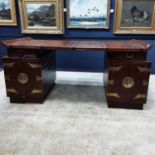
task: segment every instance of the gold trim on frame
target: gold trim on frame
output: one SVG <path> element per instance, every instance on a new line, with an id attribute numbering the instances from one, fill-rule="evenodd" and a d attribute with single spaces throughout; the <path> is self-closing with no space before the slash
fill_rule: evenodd
<path id="1" fill-rule="evenodd" d="M 122 16 L 123 2 L 125 0 L 116 0 L 115 13 L 114 29 L 114 33 L 117 34 L 155 34 L 155 3 L 154 5 L 154 9 L 152 15 L 153 15 L 152 19 L 152 23 L 151 27 L 121 27 L 121 20 Z M 130 0 L 133 1 L 135 2 L 133 3 L 136 3 L 135 0 Z M 144 0 L 147 1 L 149 0 Z"/>
<path id="2" fill-rule="evenodd" d="M 135 98 L 134 97 L 135 100 L 140 99 L 146 99 L 146 95 L 144 94 L 137 94 Z"/>
<path id="3" fill-rule="evenodd" d="M 29 34 L 64 34 L 64 18 L 63 7 L 64 9 L 63 4 L 63 0 L 18 0 L 19 2 L 20 15 L 21 21 L 22 33 Z M 26 4 L 30 4 L 30 3 L 34 4 L 34 3 L 38 4 L 37 3 L 41 4 L 39 3 L 55 3 L 56 5 L 56 28 L 55 26 L 51 27 L 38 27 L 36 28 L 28 26 L 28 22 L 26 8 Z"/>
<path id="4" fill-rule="evenodd" d="M 120 96 L 116 93 L 107 93 L 108 98 L 109 97 L 113 97 L 120 98 Z"/>
<path id="5" fill-rule="evenodd" d="M 31 93 L 32 94 L 41 94 L 42 92 L 42 90 L 38 89 L 33 89 Z"/>
<path id="6" fill-rule="evenodd" d="M 66 0 L 67 5 L 66 3 L 67 9 L 67 28 L 72 28 L 79 29 L 77 28 L 91 29 L 109 29 L 110 25 L 110 12 L 111 0 L 106 0 L 108 1 L 107 8 L 107 26 L 106 27 L 96 26 L 71 26 L 69 25 L 70 13 L 70 0 Z"/>
<path id="7" fill-rule="evenodd" d="M 0 19 L 0 26 L 17 26 L 16 12 L 15 5 L 15 0 L 8 0 L 10 1 L 10 5 L 11 9 L 10 7 L 11 11 L 11 20 L 6 20 Z"/>

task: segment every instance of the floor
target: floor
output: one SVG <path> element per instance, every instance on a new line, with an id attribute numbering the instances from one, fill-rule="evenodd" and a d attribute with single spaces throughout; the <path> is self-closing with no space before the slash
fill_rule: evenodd
<path id="1" fill-rule="evenodd" d="M 155 80 L 155 76 L 151 76 L 151 80 L 150 84 L 147 104 L 145 106 L 143 111 L 137 110 L 113 109 L 108 109 L 105 101 L 104 90 L 102 86 L 82 86 L 56 85 L 48 97 L 44 104 L 10 104 L 5 92 L 5 86 L 3 72 L 0 72 L 0 86 L 1 90 L 0 95 L 0 155 L 154 155 L 155 153 Z"/>

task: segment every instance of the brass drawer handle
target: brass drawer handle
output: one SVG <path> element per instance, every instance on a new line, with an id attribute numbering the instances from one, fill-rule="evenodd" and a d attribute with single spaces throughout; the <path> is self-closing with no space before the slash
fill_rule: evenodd
<path id="1" fill-rule="evenodd" d="M 133 54 L 127 53 L 126 56 L 126 58 L 131 59 L 135 57 L 135 54 L 131 53 Z"/>

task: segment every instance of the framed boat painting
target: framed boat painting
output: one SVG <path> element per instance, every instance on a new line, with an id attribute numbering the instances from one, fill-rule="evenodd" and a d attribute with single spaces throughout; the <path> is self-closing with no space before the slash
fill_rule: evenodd
<path id="1" fill-rule="evenodd" d="M 16 26 L 17 24 L 16 17 L 15 4 L 15 0 L 0 0 L 0 26 Z"/>
<path id="2" fill-rule="evenodd" d="M 63 34 L 64 32 L 64 27 L 63 8 L 63 0 L 19 0 L 20 14 L 21 19 L 22 33 L 31 34 Z"/>
<path id="3" fill-rule="evenodd" d="M 155 34 L 155 0 L 117 0 L 116 4 L 115 19 L 114 33 L 117 34 Z"/>
<path id="4" fill-rule="evenodd" d="M 67 27 L 70 28 L 83 28 L 87 29 L 92 28 L 101 29 L 108 29 L 109 27 L 110 9 L 110 0 L 67 0 Z"/>

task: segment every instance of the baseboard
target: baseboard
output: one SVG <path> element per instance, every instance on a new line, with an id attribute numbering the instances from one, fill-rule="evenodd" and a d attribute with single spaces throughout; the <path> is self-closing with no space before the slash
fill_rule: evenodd
<path id="1" fill-rule="evenodd" d="M 56 74 L 56 84 L 65 84 L 69 85 L 67 84 L 74 85 L 88 85 L 99 86 L 103 86 L 103 73 L 99 73 L 83 72 L 73 72 L 61 71 L 57 71 Z"/>

